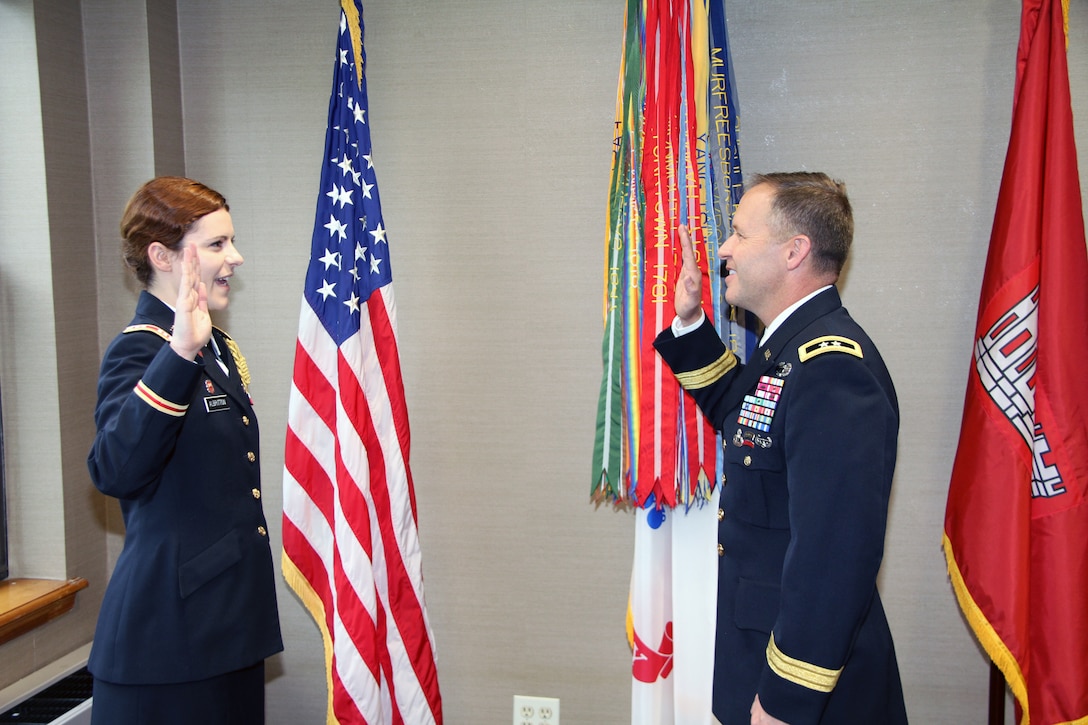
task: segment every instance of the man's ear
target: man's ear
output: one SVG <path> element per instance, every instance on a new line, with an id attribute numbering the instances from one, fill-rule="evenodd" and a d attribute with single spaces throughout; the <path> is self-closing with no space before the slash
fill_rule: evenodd
<path id="1" fill-rule="evenodd" d="M 170 273 L 176 254 L 160 242 L 156 241 L 150 244 L 147 249 L 148 260 L 154 270 L 161 273 Z"/>
<path id="2" fill-rule="evenodd" d="M 798 268 L 812 252 L 812 244 L 810 238 L 806 235 L 799 234 L 791 238 L 787 243 L 787 268 L 791 271 Z"/>

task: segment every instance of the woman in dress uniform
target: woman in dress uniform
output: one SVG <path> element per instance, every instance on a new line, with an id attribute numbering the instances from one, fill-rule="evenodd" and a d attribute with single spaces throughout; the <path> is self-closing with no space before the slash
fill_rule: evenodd
<path id="1" fill-rule="evenodd" d="M 126 530 L 124 545 L 104 595 L 89 662 L 94 681 L 92 716 L 94 725 L 165 724 L 237 725 L 264 722 L 264 659 L 282 650 L 270 546 L 261 501 L 258 427 L 248 390 L 249 372 L 234 340 L 213 326 L 209 312 L 228 307 L 232 276 L 244 260 L 235 246 L 230 210 L 222 195 L 198 182 L 179 177 L 158 177 L 143 185 L 127 204 L 121 223 L 123 259 L 143 286 L 132 322 L 106 349 L 100 372 L 95 417 L 97 433 L 87 463 L 97 489 L 119 499 Z"/>

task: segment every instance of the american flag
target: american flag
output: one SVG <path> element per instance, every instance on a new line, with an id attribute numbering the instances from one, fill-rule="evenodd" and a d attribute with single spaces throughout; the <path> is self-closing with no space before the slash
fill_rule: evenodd
<path id="1" fill-rule="evenodd" d="M 361 2 L 342 0 L 337 54 L 310 261 L 306 275 L 290 397 L 284 471 L 283 568 L 285 578 L 313 616 L 324 638 L 329 723 L 440 725 L 443 720 L 432 634 L 425 608 L 414 489 L 409 466 L 410 435 L 397 347 L 395 311 L 387 234 L 380 206 L 369 131 Z"/>

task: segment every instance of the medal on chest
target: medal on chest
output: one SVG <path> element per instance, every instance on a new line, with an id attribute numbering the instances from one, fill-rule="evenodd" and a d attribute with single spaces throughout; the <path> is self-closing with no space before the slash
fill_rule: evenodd
<path id="1" fill-rule="evenodd" d="M 763 432 L 768 432 L 779 403 L 786 377 L 790 374 L 793 366 L 789 363 L 780 363 L 775 369 L 773 374 L 761 376 L 756 388 L 744 397 L 737 421 L 738 424 Z"/>

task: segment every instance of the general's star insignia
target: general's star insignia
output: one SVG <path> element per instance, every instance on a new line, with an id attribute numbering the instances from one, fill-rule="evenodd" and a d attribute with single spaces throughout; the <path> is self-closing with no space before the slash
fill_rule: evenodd
<path id="1" fill-rule="evenodd" d="M 829 352 L 837 352 L 846 353 L 859 358 L 863 357 L 861 346 L 851 339 L 839 336 L 824 336 L 812 340 L 799 347 L 798 352 L 800 362 L 804 362 L 818 355 Z"/>

